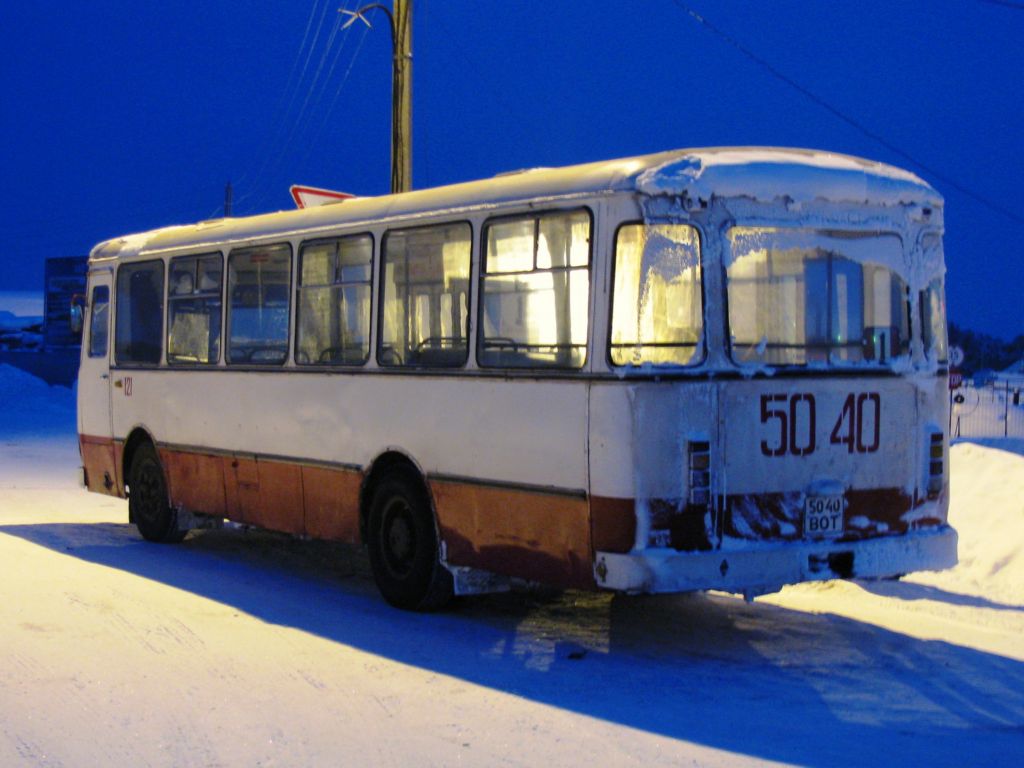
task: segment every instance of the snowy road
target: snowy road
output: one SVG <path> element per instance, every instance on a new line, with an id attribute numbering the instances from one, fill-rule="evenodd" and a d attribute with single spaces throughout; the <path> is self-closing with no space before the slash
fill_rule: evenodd
<path id="1" fill-rule="evenodd" d="M 0 766 L 599 765 L 742 765 L 772 762 L 838 766 L 1010 764 L 1024 756 L 1024 592 L 1021 586 L 1024 458 L 965 444 L 953 450 L 955 514 L 1007 521 L 995 527 L 1010 555 L 986 564 L 971 531 L 989 532 L 982 523 L 962 531 L 970 561 L 957 571 L 900 582 L 810 585 L 749 604 L 722 594 L 633 599 L 580 593 L 504 595 L 465 600 L 449 613 L 419 616 L 390 609 L 376 596 L 363 555 L 336 546 L 232 529 L 194 534 L 179 546 L 146 545 L 127 524 L 125 503 L 81 492 L 74 485 L 75 452 L 72 434 L 56 429 L 39 438 L 28 418 L 0 432 Z M 1002 483 L 1003 495 L 973 507 L 956 497 L 1001 461 L 1016 470 L 1017 486 Z"/>

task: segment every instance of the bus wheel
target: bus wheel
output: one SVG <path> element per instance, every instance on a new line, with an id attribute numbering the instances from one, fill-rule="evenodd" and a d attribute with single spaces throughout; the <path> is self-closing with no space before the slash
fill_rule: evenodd
<path id="1" fill-rule="evenodd" d="M 373 493 L 369 514 L 367 535 L 370 562 L 376 584 L 387 602 L 398 608 L 423 611 L 440 608 L 451 599 L 453 591 L 452 576 L 440 562 L 438 538 L 429 502 L 418 478 L 408 470 L 396 469 L 383 478 Z"/>
<path id="2" fill-rule="evenodd" d="M 170 507 L 164 475 L 157 453 L 151 444 L 139 445 L 132 459 L 129 477 L 129 503 L 130 515 L 144 539 L 155 542 L 177 543 L 183 540 L 188 531 L 177 530 L 177 513 Z"/>

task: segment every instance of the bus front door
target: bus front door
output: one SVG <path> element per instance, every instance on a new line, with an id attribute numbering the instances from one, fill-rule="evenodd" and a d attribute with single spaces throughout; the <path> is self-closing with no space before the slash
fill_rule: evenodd
<path id="1" fill-rule="evenodd" d="M 117 496 L 123 494 L 123 481 L 118 470 L 112 430 L 110 376 L 112 314 L 111 309 L 112 275 L 111 269 L 90 273 L 86 302 L 86 311 L 78 383 L 77 423 L 85 483 L 89 490 Z"/>

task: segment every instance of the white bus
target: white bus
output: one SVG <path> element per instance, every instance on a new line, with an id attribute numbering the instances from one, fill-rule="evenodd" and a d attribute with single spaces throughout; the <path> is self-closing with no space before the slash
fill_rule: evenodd
<path id="1" fill-rule="evenodd" d="M 948 524 L 948 401 L 942 246 L 943 204 L 938 192 L 909 172 L 857 158 L 802 150 L 737 148 L 683 150 L 564 168 L 527 170 L 486 180 L 308 209 L 165 228 L 102 242 L 91 252 L 78 399 L 80 446 L 88 489 L 129 499 L 129 517 L 146 539 L 167 542 L 226 519 L 298 535 L 366 544 L 379 591 L 393 605 L 423 610 L 457 594 L 502 589 L 513 579 L 633 593 L 717 589 L 753 596 L 806 580 L 889 576 L 956 564 L 956 533 Z"/>

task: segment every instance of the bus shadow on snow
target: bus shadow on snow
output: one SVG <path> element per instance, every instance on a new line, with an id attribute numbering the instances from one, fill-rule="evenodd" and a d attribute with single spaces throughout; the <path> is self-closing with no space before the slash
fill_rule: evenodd
<path id="1" fill-rule="evenodd" d="M 881 761 L 953 765 L 1007 757 L 1024 749 L 1024 663 L 942 642 L 921 640 L 833 615 L 814 615 L 718 595 L 687 595 L 634 597 L 576 592 L 535 591 L 461 599 L 448 613 L 416 614 L 391 609 L 377 595 L 364 554 L 351 548 L 234 528 L 193 534 L 180 546 L 152 545 L 140 540 L 132 526 L 107 523 L 0 526 L 0 532 L 91 562 L 121 570 L 231 606 L 269 623 L 296 628 L 370 653 L 553 706 L 652 733 L 764 759 L 805 764 L 855 766 Z"/>
<path id="2" fill-rule="evenodd" d="M 861 585 L 865 590 L 882 597 L 887 597 L 904 601 L 914 601 L 921 600 L 941 602 L 956 606 L 978 608 L 1001 611 L 1024 611 L 1024 605 L 1016 605 L 994 601 L 981 597 L 956 593 L 933 586 L 908 582 L 881 580 L 879 581 L 861 581 Z"/>

